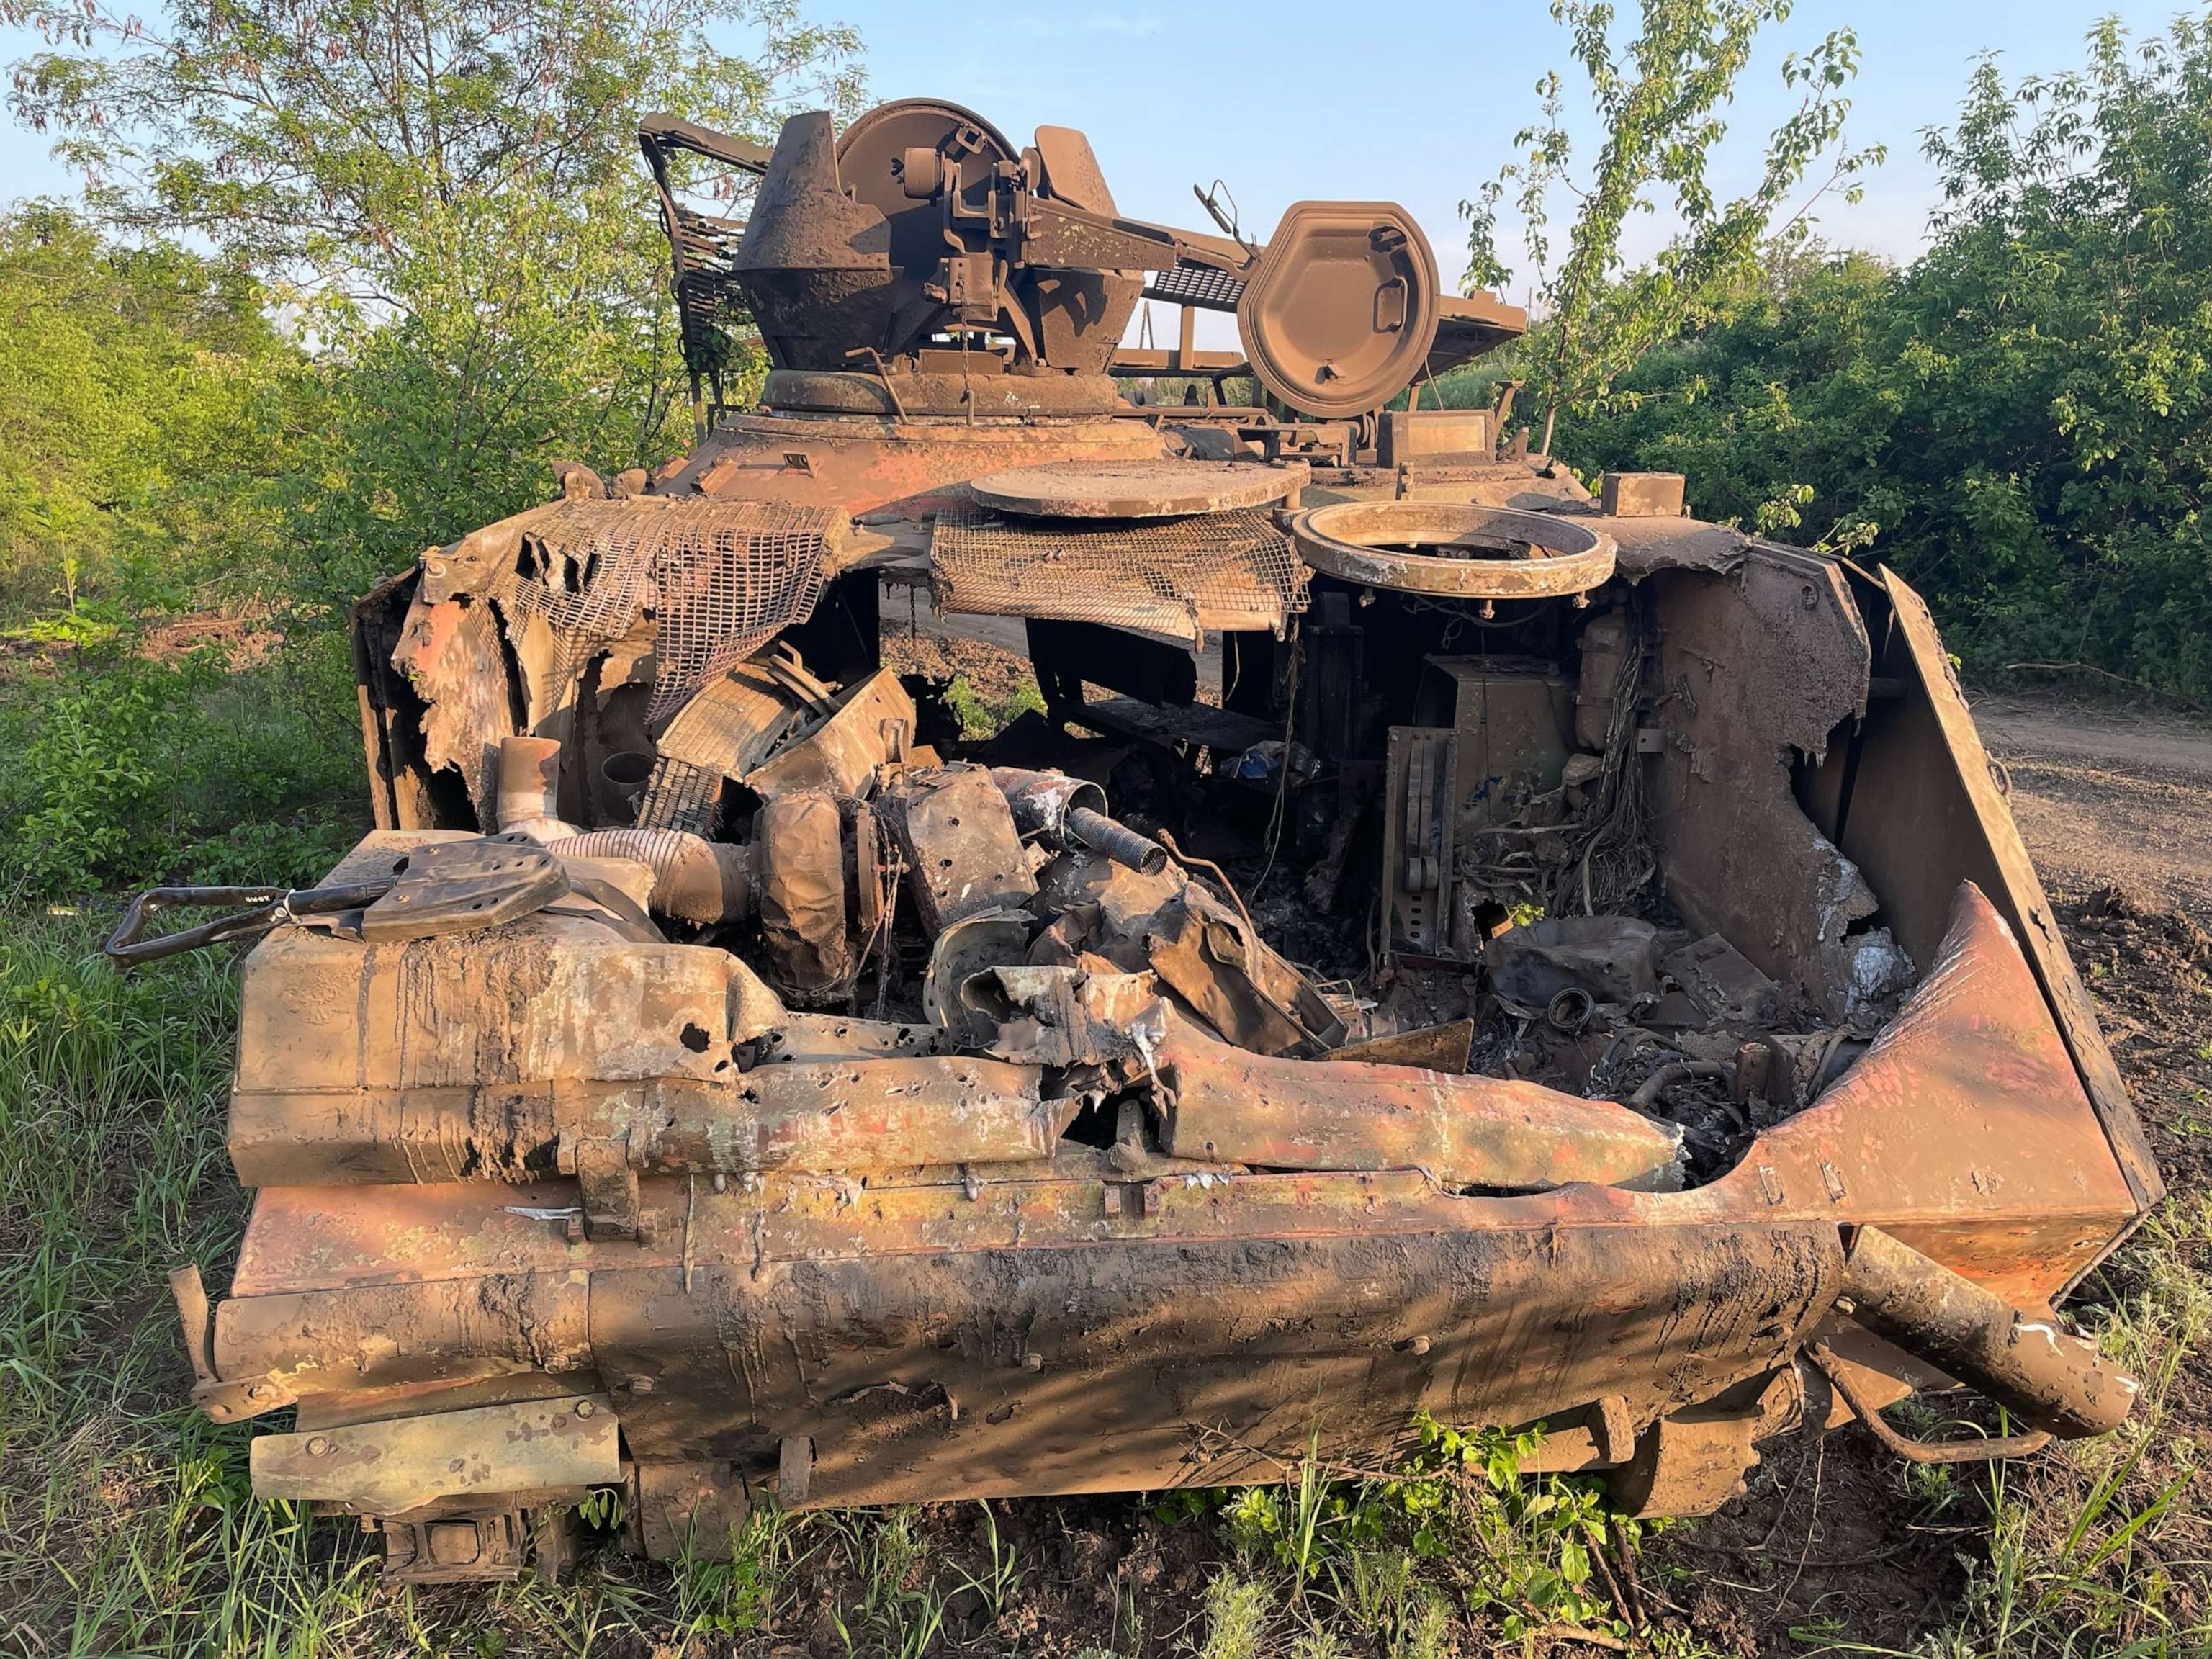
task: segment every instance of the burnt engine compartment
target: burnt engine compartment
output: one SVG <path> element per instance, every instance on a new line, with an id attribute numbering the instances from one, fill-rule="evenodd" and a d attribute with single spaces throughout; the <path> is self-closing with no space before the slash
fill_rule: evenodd
<path id="1" fill-rule="evenodd" d="M 363 605 L 357 630 L 394 825 L 523 834 L 568 855 L 629 861 L 633 895 L 667 938 L 732 951 L 787 1006 L 929 1036 L 894 1048 L 1038 1059 L 1018 1033 L 1059 1021 L 1039 1089 L 1070 1141 L 1161 1157 L 1175 1151 L 1170 1118 L 1121 1109 L 1160 1093 L 1153 1056 L 1128 1041 L 1156 992 L 1179 1027 L 1268 1059 L 1359 1062 L 1383 1085 L 1414 1072 L 1540 1085 L 1550 1096 L 1618 1103 L 1676 1141 L 1667 1170 L 1557 1160 L 1458 1170 L 1461 1190 L 1526 1190 L 1586 1177 L 1693 1185 L 1731 1169 L 1758 1133 L 1803 1108 L 1847 1071 L 1915 981 L 1913 960 L 1874 919 L 1877 899 L 1795 799 L 1869 688 L 1864 630 L 1826 563 L 1678 519 L 1602 520 L 1645 549 L 1590 590 L 1529 599 L 1478 599 L 1394 590 L 1305 568 L 1280 580 L 1275 627 L 1167 636 L 1094 621 L 1113 601 L 1036 602 L 1023 626 L 1042 702 L 992 733 L 964 736 L 951 681 L 896 669 L 902 592 L 933 577 L 939 602 L 969 593 L 903 545 L 855 560 L 802 510 L 775 503 L 608 499 L 574 490 L 551 507 L 470 537 Z M 1719 764 L 1749 779 L 1732 822 L 1669 820 L 1669 769 L 1710 779 Z M 1701 631 L 1764 629 L 1758 588 L 1778 587 L 1802 636 L 1731 664 L 1702 648 Z M 1301 1153 L 1302 1167 L 1389 1167 L 1398 1153 L 1360 1140 L 1356 1101 L 1334 1154 Z M 1520 484 L 1564 519 L 1595 513 L 1570 478 L 1520 468 Z M 1057 1016 L 1046 1012 L 1031 969 L 1059 969 Z M 1103 521 L 1084 532 L 1139 541 L 1156 526 Z M 708 532 L 640 530 L 715 510 Z M 669 539 L 690 534 L 689 570 L 672 580 Z M 1791 844 L 1730 849 L 1744 834 Z"/>

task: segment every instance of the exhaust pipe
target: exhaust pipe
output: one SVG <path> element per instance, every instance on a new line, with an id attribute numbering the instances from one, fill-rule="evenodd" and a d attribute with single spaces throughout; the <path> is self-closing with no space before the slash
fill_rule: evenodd
<path id="1" fill-rule="evenodd" d="M 1853 1320 L 1958 1381 L 1973 1387 L 2034 1428 L 2063 1439 L 2089 1437 L 2115 1430 L 2127 1417 L 2140 1388 L 2136 1379 L 2099 1353 L 2094 1344 L 2059 1329 L 2051 1320 L 2014 1308 L 1996 1294 L 1904 1244 L 1875 1227 L 1862 1224 L 1850 1231 L 1844 1291 Z"/>
<path id="2" fill-rule="evenodd" d="M 648 908 L 655 913 L 699 925 L 739 919 L 750 912 L 750 850 L 675 830 L 628 828 L 586 832 L 557 818 L 557 791 L 562 744 L 557 739 L 513 735 L 501 739 L 495 806 L 501 832 L 526 834 L 556 856 L 629 859 L 646 865 L 653 874 Z"/>

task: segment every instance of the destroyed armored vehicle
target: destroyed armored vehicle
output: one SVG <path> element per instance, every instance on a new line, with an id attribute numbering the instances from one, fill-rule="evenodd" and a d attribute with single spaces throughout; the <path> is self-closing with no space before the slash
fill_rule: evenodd
<path id="1" fill-rule="evenodd" d="M 562 1559 L 579 1501 L 615 1488 L 629 1545 L 655 1557 L 720 1550 L 750 1504 L 856 1504 L 1272 1480 L 1307 1451 L 1386 1460 L 1419 1412 L 1459 1425 L 1543 1425 L 1542 1468 L 1598 1472 L 1641 1513 L 1702 1513 L 1735 1492 L 1763 1437 L 1855 1418 L 1909 1457 L 1991 1456 L 2115 1426 L 2135 1389 L 2051 1310 L 2160 1195 L 2154 1167 L 1923 602 L 1893 574 L 1686 517 L 1679 477 L 1608 476 L 1595 496 L 1496 404 L 1440 407 L 1434 377 L 1516 336 L 1522 313 L 1445 291 L 1419 224 L 1386 202 L 1298 203 L 1265 243 L 1122 218 L 1083 135 L 1045 127 L 1024 148 L 963 108 L 924 100 L 790 120 L 771 152 L 666 118 L 647 122 L 698 410 L 696 447 L 649 477 L 562 467 L 555 500 L 432 550 L 359 604 L 354 641 L 377 827 L 317 890 L 148 895 L 112 942 L 121 959 L 251 933 L 228 1150 L 256 1204 L 226 1297 L 176 1275 L 199 1404 L 218 1421 L 294 1413 L 251 1446 L 253 1490 L 362 1518 L 400 1581 L 492 1579 Z M 979 736 L 913 652 L 923 622 L 1026 643 L 1044 707 Z M 1963 1444 L 1913 1444 L 1878 1414 L 1905 1391 L 1951 1382 L 2010 1413 Z M 678 185 L 699 160 L 759 175 L 744 223 L 702 213 Z M 156 938 L 153 910 L 221 896 L 252 908 Z M 757 407 L 725 400 L 747 329 L 769 360 Z M 1182 307 L 1176 347 L 1125 344 L 1144 300 Z M 1198 349 L 1194 318 L 1233 312 L 1239 349 Z"/>

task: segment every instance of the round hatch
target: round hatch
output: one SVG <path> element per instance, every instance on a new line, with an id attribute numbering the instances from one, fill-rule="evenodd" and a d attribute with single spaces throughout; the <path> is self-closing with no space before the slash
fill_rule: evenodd
<path id="1" fill-rule="evenodd" d="M 1035 517 L 1143 519 L 1166 518 L 1255 507 L 1280 501 L 1306 483 L 1310 471 L 1303 461 L 1285 464 L 1146 459 L 1054 463 L 1002 471 L 972 480 L 969 489 L 977 503 L 1000 511 Z"/>
<path id="2" fill-rule="evenodd" d="M 1301 557 L 1314 570 L 1370 587 L 1476 599 L 1532 599 L 1577 593 L 1595 588 L 1613 574 L 1616 549 L 1612 538 L 1555 515 L 1492 507 L 1427 501 L 1350 502 L 1323 506 L 1296 514 L 1289 522 L 1292 540 Z"/>

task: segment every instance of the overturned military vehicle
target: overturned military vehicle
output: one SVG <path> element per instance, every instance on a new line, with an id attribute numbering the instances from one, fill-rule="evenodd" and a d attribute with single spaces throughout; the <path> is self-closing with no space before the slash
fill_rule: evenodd
<path id="1" fill-rule="evenodd" d="M 1908 1457 L 1992 1456 L 2116 1425 L 2135 1389 L 2051 1310 L 2159 1195 L 2154 1168 L 1922 602 L 1894 576 L 1686 517 L 1679 477 L 1610 476 L 1595 497 L 1496 405 L 1441 408 L 1432 378 L 1521 331 L 1513 307 L 1445 293 L 1419 225 L 1388 203 L 1302 202 L 1264 243 L 1123 218 L 1082 135 L 1048 127 L 1022 149 L 967 110 L 925 100 L 788 122 L 772 153 L 670 118 L 647 122 L 699 412 L 696 448 L 650 477 L 562 469 L 556 500 L 431 550 L 357 607 L 356 660 L 378 827 L 315 892 L 232 892 L 257 908 L 155 939 L 143 899 L 112 945 L 122 958 L 251 933 L 228 1149 L 257 1204 L 226 1298 L 176 1277 L 200 1405 L 220 1421 L 294 1411 L 251 1449 L 254 1490 L 365 1518 L 401 1580 L 495 1578 L 559 1556 L 578 1499 L 618 1488 L 631 1544 L 656 1557 L 720 1547 L 747 1506 L 1167 1488 L 1273 1479 L 1309 1447 L 1382 1458 L 1421 1410 L 1454 1424 L 1545 1425 L 1544 1467 L 1598 1472 L 1644 1513 L 1701 1513 L 1736 1490 L 1762 1437 L 1856 1418 Z M 1044 704 L 984 738 L 963 729 L 940 680 L 896 665 L 923 614 L 1025 641 Z M 1904 1391 L 1954 1382 L 2006 1408 L 1989 1438 L 1917 1444 L 1878 1415 Z M 761 175 L 742 225 L 695 211 L 670 181 L 685 151 Z M 743 325 L 770 360 L 757 407 L 728 407 L 720 375 Z M 1124 343 L 1144 299 L 1182 307 L 1176 347 Z M 1191 318 L 1233 311 L 1240 350 L 1199 351 Z"/>

